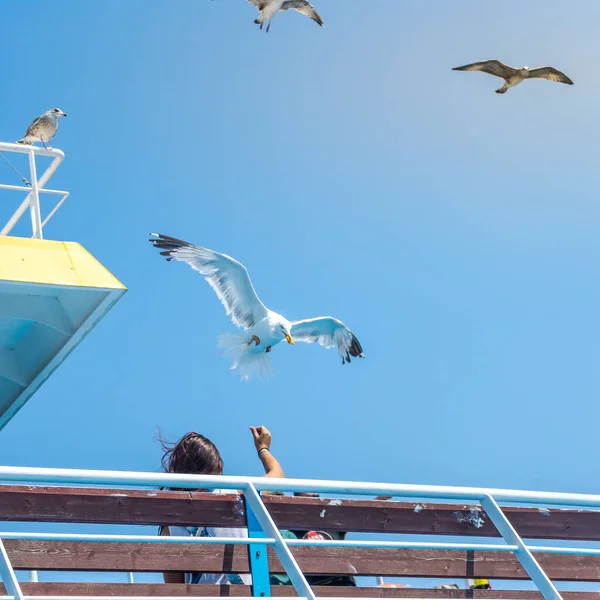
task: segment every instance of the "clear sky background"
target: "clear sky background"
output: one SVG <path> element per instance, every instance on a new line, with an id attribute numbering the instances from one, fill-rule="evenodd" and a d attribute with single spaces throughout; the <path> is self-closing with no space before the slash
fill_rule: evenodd
<path id="1" fill-rule="evenodd" d="M 68 113 L 54 142 L 67 156 L 53 183 L 72 195 L 44 232 L 48 238 L 80 242 L 128 287 L 130 291 L 0 434 L 2 464 L 157 471 L 161 452 L 154 438 L 158 425 L 171 440 L 193 429 L 210 437 L 222 451 L 227 474 L 261 474 L 247 426 L 266 424 L 274 434 L 273 450 L 291 477 L 484 486 L 600 493 L 596 472 L 600 382 L 598 186 L 599 84 L 596 76 L 600 6 L 597 1 L 506 0 L 502 2 L 418 0 L 315 0 L 325 28 L 292 11 L 276 17 L 268 36 L 254 25 L 255 9 L 241 0 L 96 0 L 43 3 L 4 0 L 0 9 L 3 46 L 0 140 L 15 141 L 35 116 L 56 105 Z M 343 320 L 359 337 L 368 357 L 342 366 L 335 352 L 308 345 L 279 345 L 272 354 L 276 377 L 268 382 L 242 383 L 216 347 L 217 334 L 235 330 L 206 281 L 184 264 L 167 264 L 147 241 L 149 231 L 165 233 L 232 255 L 246 265 L 264 304 L 292 319 L 331 314 Z M 514 66 L 556 65 L 576 81 L 573 87 L 545 81 L 527 82 L 501 97 L 493 92 L 502 82 L 485 74 L 451 72 L 453 66 L 494 57 Z M 21 200 L 11 195 L 0 208 L 7 217 Z M 2 181 L 19 184 L 13 173 L 0 163 Z"/>

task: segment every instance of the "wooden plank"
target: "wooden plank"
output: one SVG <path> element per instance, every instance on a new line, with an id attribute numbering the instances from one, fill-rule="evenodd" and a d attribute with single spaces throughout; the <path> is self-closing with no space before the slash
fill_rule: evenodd
<path id="1" fill-rule="evenodd" d="M 22 583 L 22 588 L 25 595 L 45 596 L 158 596 L 209 596 L 222 597 L 233 596 L 250 597 L 252 593 L 250 586 L 238 585 L 229 586 L 207 585 L 96 583 Z M 350 587 L 316 586 L 313 589 L 318 597 L 334 597 L 338 596 L 361 598 L 413 598 L 495 600 L 518 597 L 522 600 L 543 600 L 540 593 L 533 591 L 484 590 L 443 590 L 408 588 Z M 562 597 L 566 600 L 600 600 L 600 592 L 563 592 Z M 271 591 L 273 597 L 296 596 L 294 589 L 289 586 L 272 586 Z M 3 586 L 0 585 L 0 593 L 5 593 Z"/>
<path id="2" fill-rule="evenodd" d="M 243 503 L 239 495 L 220 495 L 196 492 L 192 493 L 149 490 L 42 487 L 32 486 L 0 486 L 0 519 L 6 521 L 39 522 L 67 522 L 107 524 L 172 525 L 193 525 L 235 527 L 244 526 Z"/>
<path id="3" fill-rule="evenodd" d="M 5 540 L 5 545 L 14 568 L 18 569 L 83 571 L 136 571 L 157 572 L 164 571 L 244 573 L 249 572 L 247 548 L 243 546 L 221 545 L 202 546 L 198 545 L 177 545 L 154 543 L 103 543 Z M 492 552 L 380 549 L 317 547 L 293 547 L 292 551 L 304 573 L 309 575 L 328 574 L 412 577 L 490 578 L 497 579 L 528 579 L 527 575 L 513 554 Z M 573 555 L 539 554 L 537 558 L 551 579 L 569 581 L 600 581 L 600 557 Z M 281 565 L 270 548 L 269 553 L 270 570 L 275 573 L 283 572 Z"/>
<path id="4" fill-rule="evenodd" d="M 249 573 L 249 567 L 247 547 L 230 545 L 184 546 L 177 544 L 139 543 L 61 542 L 4 540 L 4 543 L 14 569 L 84 571 L 139 571 L 150 572 L 173 571 L 200 571 L 220 573 Z"/>
<path id="5" fill-rule="evenodd" d="M 236 527 L 244 524 L 243 507 L 239 496 L 166 491 L 18 486 L 0 486 L 0 520 L 12 521 L 67 522 L 154 525 L 162 524 Z M 325 529 L 337 531 L 475 536 L 499 536 L 484 512 L 472 513 L 472 507 L 461 505 L 423 504 L 366 500 L 340 500 L 267 496 L 265 500 L 277 526 L 286 529 Z M 600 540 L 600 511 L 546 510 L 518 508 L 505 508 L 506 514 L 522 536 L 528 538 L 567 540 Z"/>

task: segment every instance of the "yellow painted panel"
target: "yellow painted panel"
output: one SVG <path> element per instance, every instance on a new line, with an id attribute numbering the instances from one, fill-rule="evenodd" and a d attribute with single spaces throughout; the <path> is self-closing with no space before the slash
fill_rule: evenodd
<path id="1" fill-rule="evenodd" d="M 126 289 L 124 285 L 120 282 L 78 243 L 13 237 L 9 236 L 0 236 L 0 280 L 20 282 L 108 289 Z"/>

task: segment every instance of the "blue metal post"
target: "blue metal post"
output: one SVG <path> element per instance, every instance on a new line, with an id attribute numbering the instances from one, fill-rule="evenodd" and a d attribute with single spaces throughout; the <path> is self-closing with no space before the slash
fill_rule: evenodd
<path id="1" fill-rule="evenodd" d="M 515 555 L 542 595 L 545 600 L 563 600 L 558 591 L 532 554 L 530 550 L 519 535 L 492 496 L 488 494 L 481 501 L 482 506 L 496 528 L 507 544 L 514 545 L 518 547 Z"/>
<path id="2" fill-rule="evenodd" d="M 252 508 L 254 514 L 264 533 L 275 540 L 275 551 L 279 560 L 284 568 L 300 598 L 304 598 L 307 600 L 316 600 L 316 597 L 295 559 L 273 520 L 254 485 L 249 481 L 244 489 L 244 496 L 248 506 Z"/>
<path id="3" fill-rule="evenodd" d="M 248 544 L 250 570 L 252 578 L 252 584 L 253 596 L 258 597 L 266 597 L 271 596 L 270 585 L 270 579 L 268 561 L 267 545 L 258 543 Z M 244 495 L 245 512 L 249 538 L 267 538 L 253 511 Z"/>
<path id="4" fill-rule="evenodd" d="M 23 594 L 11 564 L 2 540 L 0 540 L 0 577 L 9 595 L 10 595 L 16 600 L 24 600 Z"/>

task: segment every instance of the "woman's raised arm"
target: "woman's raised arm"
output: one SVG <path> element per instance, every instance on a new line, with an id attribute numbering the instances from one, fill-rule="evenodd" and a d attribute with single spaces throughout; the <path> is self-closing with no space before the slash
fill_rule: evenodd
<path id="1" fill-rule="evenodd" d="M 264 477 L 281 478 L 285 477 L 283 470 L 279 462 L 271 453 L 270 448 L 272 441 L 272 436 L 269 430 L 265 426 L 251 427 L 250 428 L 254 439 L 254 443 L 260 459 L 263 465 L 265 472 Z"/>

